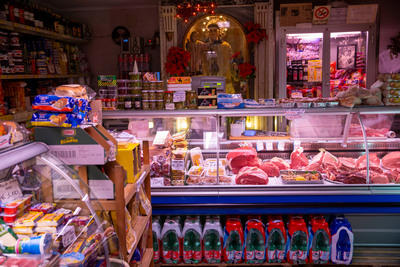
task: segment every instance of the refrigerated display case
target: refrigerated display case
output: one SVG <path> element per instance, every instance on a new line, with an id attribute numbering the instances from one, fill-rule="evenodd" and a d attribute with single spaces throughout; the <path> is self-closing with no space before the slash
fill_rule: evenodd
<path id="1" fill-rule="evenodd" d="M 277 31 L 277 62 L 276 66 L 279 72 L 277 83 L 279 90 L 279 98 L 324 97 L 333 97 L 340 91 L 345 90 L 352 85 L 358 85 L 369 88 L 375 82 L 376 72 L 376 24 L 361 24 L 359 25 L 338 25 L 312 26 L 311 28 L 279 27 Z"/>
<path id="2" fill-rule="evenodd" d="M 93 195 L 88 196 L 89 188 L 79 177 L 76 172 L 71 169 L 50 153 L 48 147 L 42 143 L 20 143 L 0 151 L 0 187 L 2 192 L 1 205 L 3 211 L 0 215 L 6 225 L 1 222 L 1 228 L 11 228 L 7 231 L 12 235 L 6 238 L 16 239 L 14 243 L 7 242 L 10 246 L 8 252 L 18 254 L 4 254 L 8 260 L 18 261 L 17 265 L 22 265 L 24 261 L 51 266 L 73 262 L 81 264 L 80 266 L 92 266 L 96 264 L 104 264 L 101 266 L 110 266 L 110 258 L 122 259 L 118 246 L 118 239 L 106 213 L 102 209 L 101 205 Z M 0 238 L 2 244 L 6 244 L 4 234 Z M 34 241 L 39 239 L 43 239 L 40 244 Z M 6 252 L 2 246 L 3 253 Z"/>
<path id="3" fill-rule="evenodd" d="M 153 215 L 260 214 L 349 214 L 360 230 L 358 241 L 360 245 L 376 244 L 397 245 L 399 238 L 395 225 L 400 220 L 400 189 L 397 178 L 376 176 L 376 171 L 389 172 L 386 167 L 376 166 L 376 158 L 380 160 L 389 154 L 395 157 L 400 149 L 399 132 L 391 127 L 394 123 L 394 116 L 400 113 L 399 109 L 388 107 L 359 107 L 350 109 L 341 107 L 311 108 L 303 108 L 301 113 L 293 114 L 293 110 L 279 107 L 256 109 L 221 110 L 139 111 L 108 111 L 103 114 L 106 124 L 120 120 L 133 120 L 137 119 L 146 120 L 151 127 L 149 133 L 144 139 L 152 139 L 157 131 L 168 130 L 171 135 L 187 128 L 188 155 L 184 165 L 186 185 L 176 186 L 166 186 L 158 181 L 152 189 Z M 259 167 L 262 162 L 270 163 L 273 158 L 277 161 L 283 160 L 291 168 L 300 168 L 291 166 L 300 146 L 307 161 L 301 168 L 312 174 L 318 170 L 323 178 L 315 182 L 304 181 L 304 177 L 293 184 L 285 183 L 281 174 L 272 174 L 266 179 L 257 169 L 250 169 L 251 175 L 246 178 L 261 181 L 259 184 L 247 184 L 239 179 L 241 166 Z M 232 136 L 231 125 L 238 125 L 246 130 L 254 130 L 259 126 L 253 116 L 272 117 L 276 120 L 282 120 L 291 116 L 291 122 L 286 132 L 272 132 L 262 129 L 254 131 L 255 136 Z M 200 148 L 204 162 L 202 171 L 192 167 L 195 165 L 190 157 L 190 149 Z M 379 214 L 379 218 L 385 218 L 387 224 L 382 230 L 375 227 L 377 218 L 372 214 Z M 208 169 L 213 169 L 216 177 L 214 181 L 206 178 Z M 164 162 L 170 150 L 163 148 Z M 264 172 L 271 172 L 269 164 L 265 164 Z M 193 121 L 200 122 L 192 132 Z M 245 149 L 239 147 L 244 143 L 251 148 Z M 206 161 L 214 161 L 213 165 L 207 165 Z M 335 170 L 329 169 L 330 164 L 334 164 Z M 152 147 L 150 155 L 158 150 Z M 166 178 L 165 173 L 161 173 L 161 178 Z M 327 127 L 329 122 L 333 124 L 331 128 Z M 151 180 L 156 180 L 158 176 L 154 176 Z M 231 158 L 236 158 L 235 164 Z M 254 179 L 250 176 L 259 176 Z"/>

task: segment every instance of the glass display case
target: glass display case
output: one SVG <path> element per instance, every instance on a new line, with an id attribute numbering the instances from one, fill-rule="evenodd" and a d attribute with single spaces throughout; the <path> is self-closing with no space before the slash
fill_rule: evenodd
<path id="1" fill-rule="evenodd" d="M 376 72 L 375 64 L 376 30 L 376 26 L 372 24 L 362 24 L 358 25 L 339 25 L 317 26 L 314 25 L 310 28 L 280 27 L 277 31 L 277 68 L 279 71 L 279 98 L 324 97 L 334 97 L 338 92 L 346 90 L 349 86 L 358 85 L 369 88 L 375 82 Z"/>
<path id="2" fill-rule="evenodd" d="M 116 233 L 107 215 L 102 209 L 100 204 L 93 195 L 88 196 L 89 188 L 74 171 L 48 152 L 48 147 L 41 143 L 21 143 L 0 151 L 1 214 L 0 227 L 8 234 L 0 235 L 0 247 L 6 258 L 5 264 L 10 261 L 19 266 L 23 266 L 26 262 L 51 266 L 74 263 L 80 266 L 93 266 L 97 264 L 104 264 L 101 266 L 110 266 L 110 258 L 121 259 Z"/>

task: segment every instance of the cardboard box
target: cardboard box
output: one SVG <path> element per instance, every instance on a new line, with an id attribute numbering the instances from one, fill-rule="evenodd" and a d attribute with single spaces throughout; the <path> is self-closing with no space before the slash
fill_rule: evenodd
<path id="1" fill-rule="evenodd" d="M 0 116 L 1 116 L 5 115 L 4 104 L 4 97 L 2 84 L 0 79 Z"/>
<path id="2" fill-rule="evenodd" d="M 89 165 L 88 167 L 87 165 L 88 179 L 88 185 L 90 189 L 91 194 L 91 198 L 94 198 L 95 195 L 97 199 L 114 199 L 115 197 L 115 186 L 114 184 L 105 173 L 103 173 L 99 166 L 93 165 Z"/>
<path id="3" fill-rule="evenodd" d="M 106 163 L 110 152 L 111 147 L 108 140 L 101 134 L 96 127 L 89 125 L 90 126 L 79 128 L 69 128 L 47 127 L 35 127 L 35 141 L 42 142 L 48 145 L 51 153 L 53 154 L 63 161 L 66 165 L 102 165 Z"/>
<path id="4" fill-rule="evenodd" d="M 118 148 L 118 153 L 116 159 L 117 162 L 126 170 L 127 174 L 127 183 L 132 183 L 136 182 L 139 177 L 141 168 L 141 154 L 140 145 L 137 143 L 130 143 L 127 148 Z"/>
<path id="5" fill-rule="evenodd" d="M 280 7 L 280 25 L 281 27 L 292 26 L 296 26 L 296 24 L 301 23 L 312 23 L 313 13 L 312 3 L 297 3 L 295 4 L 281 4 Z"/>
<path id="6" fill-rule="evenodd" d="M 217 96 L 199 96 L 197 101 L 198 109 L 216 109 L 217 107 Z"/>

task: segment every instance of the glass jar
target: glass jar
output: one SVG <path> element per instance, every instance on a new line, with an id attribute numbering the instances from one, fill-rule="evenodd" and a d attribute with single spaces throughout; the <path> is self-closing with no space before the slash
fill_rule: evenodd
<path id="1" fill-rule="evenodd" d="M 195 91 L 191 90 L 186 92 L 186 97 L 187 105 L 188 109 L 197 109 L 197 95 Z"/>
<path id="2" fill-rule="evenodd" d="M 164 86 L 163 81 L 157 81 L 156 84 L 156 90 L 164 90 Z"/>
<path id="3" fill-rule="evenodd" d="M 149 89 L 152 90 L 157 90 L 157 82 L 150 82 Z"/>
<path id="4" fill-rule="evenodd" d="M 125 110 L 131 110 L 132 108 L 132 98 L 129 96 L 127 96 L 126 98 L 125 96 L 124 103 Z"/>
<path id="5" fill-rule="evenodd" d="M 173 92 L 171 91 L 165 91 L 164 94 L 164 105 L 165 109 L 170 110 L 176 109 L 175 108 L 173 101 Z"/>
<path id="6" fill-rule="evenodd" d="M 156 100 L 156 91 L 154 90 L 150 90 L 149 93 L 149 100 Z"/>
<path id="7" fill-rule="evenodd" d="M 155 91 L 156 95 L 156 100 L 163 100 L 164 95 L 164 91 L 162 90 L 157 90 Z"/>
<path id="8" fill-rule="evenodd" d="M 150 108 L 150 101 L 148 100 L 142 100 L 142 109 L 145 110 L 149 110 Z"/>
<path id="9" fill-rule="evenodd" d="M 149 100 L 149 91 L 147 90 L 143 90 L 141 93 L 142 99 L 145 100 Z"/>
<path id="10" fill-rule="evenodd" d="M 164 109 L 164 101 L 162 100 L 156 100 L 156 108 L 157 110 L 161 110 Z"/>
<path id="11" fill-rule="evenodd" d="M 135 110 L 141 110 L 142 108 L 142 99 L 140 95 L 136 95 L 134 98 L 133 106 Z"/>
<path id="12" fill-rule="evenodd" d="M 150 82 L 143 82 L 142 85 L 142 89 L 145 90 L 150 90 Z"/>
<path id="13" fill-rule="evenodd" d="M 149 102 L 149 106 L 150 110 L 156 110 L 156 101 L 154 100 L 150 100 Z"/>

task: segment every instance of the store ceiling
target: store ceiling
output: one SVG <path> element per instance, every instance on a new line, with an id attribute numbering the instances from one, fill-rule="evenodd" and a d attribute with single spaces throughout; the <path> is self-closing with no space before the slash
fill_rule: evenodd
<path id="1" fill-rule="evenodd" d="M 61 0 L 44 0 L 40 2 L 42 2 L 47 6 L 51 7 L 57 10 L 63 11 L 76 10 L 90 10 L 112 8 L 119 8 L 127 6 L 131 7 L 134 6 L 141 6 L 158 5 L 159 0 L 67 0 L 69 1 Z"/>

